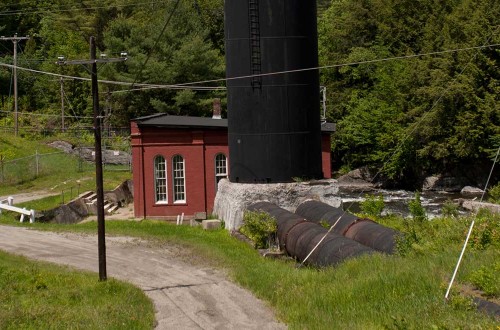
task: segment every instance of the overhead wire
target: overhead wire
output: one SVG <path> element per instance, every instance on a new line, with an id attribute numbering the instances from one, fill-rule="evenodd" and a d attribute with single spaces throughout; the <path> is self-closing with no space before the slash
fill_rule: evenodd
<path id="1" fill-rule="evenodd" d="M 485 45 L 453 49 L 449 50 L 438 51 L 408 55 L 390 57 L 379 59 L 360 61 L 345 63 L 326 65 L 321 66 L 297 69 L 288 70 L 265 73 L 251 75 L 247 75 L 217 79 L 185 83 L 177 84 L 177 86 L 181 86 L 221 82 L 225 82 L 233 80 L 279 75 L 291 73 L 297 73 L 309 71 L 326 69 L 337 68 L 348 66 L 377 63 L 395 60 L 399 60 L 444 54 L 449 53 L 454 53 L 462 51 L 474 50 L 493 47 L 499 47 L 500 44 L 488 44 L 490 45 Z"/>
<path id="2" fill-rule="evenodd" d="M 225 87 L 199 86 L 193 86 L 171 85 L 151 84 L 137 83 L 136 82 L 135 86 L 147 88 L 155 88 L 174 89 L 179 90 L 183 89 L 200 90 L 216 90 L 225 89 Z M 16 66 L 17 69 L 30 72 L 47 75 L 55 77 L 60 77 L 70 79 L 86 81 L 90 81 L 90 78 L 73 76 L 65 75 L 46 71 L 31 69 L 19 66 Z M 130 82 L 118 81 L 102 80 L 98 80 L 99 83 L 115 85 L 128 86 L 133 84 Z M 4 63 L 0 63 L 0 66 L 11 68 L 14 68 L 14 65 Z"/>
<path id="3" fill-rule="evenodd" d="M 60 118 L 61 116 L 62 115 L 52 114 L 46 114 L 30 112 L 18 112 L 18 115 L 21 116 L 28 116 L 51 117 L 56 117 Z M 93 119 L 93 117 L 85 116 L 65 116 L 65 118 L 70 118 L 89 119 Z M 11 111 L 8 111 L 0 110 L 0 113 L 4 113 L 11 114 L 15 112 Z"/>
<path id="4" fill-rule="evenodd" d="M 121 8 L 126 7 L 130 7 L 146 5 L 150 4 L 163 3 L 168 2 L 168 0 L 162 0 L 158 1 L 152 1 L 135 3 L 119 5 L 120 4 L 104 6 L 100 6 L 81 8 L 70 7 L 68 4 L 68 9 L 56 9 L 48 8 L 45 10 L 38 9 L 34 10 L 21 10 L 5 11 L 0 13 L 0 16 L 13 16 L 18 15 L 37 14 L 42 13 L 65 12 L 69 12 L 89 10 L 94 10 L 110 8 L 121 7 Z"/>
<path id="5" fill-rule="evenodd" d="M 161 88 L 168 89 L 182 89 L 205 90 L 220 90 L 226 88 L 222 86 L 192 86 L 194 85 L 232 81 L 230 80 L 246 79 L 255 77 L 259 77 L 301 72 L 334 68 L 383 62 L 395 60 L 400 60 L 451 53 L 465 51 L 499 47 L 500 44 L 487 44 L 487 45 L 459 48 L 447 50 L 416 54 L 401 56 L 389 57 L 378 59 L 326 65 L 315 67 L 281 71 L 266 73 L 251 75 L 246 75 L 208 80 L 166 85 L 162 84 L 157 84 L 133 83 L 121 81 L 99 80 L 99 83 L 120 85 L 127 86 L 139 86 L 139 89 L 130 89 L 130 91 L 136 90 Z M 90 78 L 71 76 L 45 71 L 29 69 L 18 65 L 16 69 L 28 71 L 35 73 L 78 80 L 90 81 Z M 13 68 L 13 65 L 0 62 L 0 66 Z M 126 92 L 125 91 L 114 91 L 116 92 Z"/>
<path id="6" fill-rule="evenodd" d="M 109 93 L 122 93 L 134 91 L 138 91 L 156 89 L 170 89 L 174 90 L 187 89 L 199 91 L 224 90 L 227 87 L 219 86 L 195 86 L 204 83 L 226 82 L 231 80 L 244 79 L 250 78 L 300 72 L 333 68 L 365 64 L 384 62 L 394 60 L 408 59 L 426 56 L 430 56 L 463 51 L 497 47 L 500 46 L 500 44 L 488 44 L 480 46 L 468 47 L 424 53 L 401 56 L 390 57 L 379 59 L 327 65 L 309 68 L 290 70 L 252 75 L 247 75 L 217 79 L 200 81 L 169 85 L 155 84 L 133 83 L 120 81 L 98 80 L 99 83 L 129 86 L 127 90 L 120 90 Z M 17 66 L 17 69 L 35 73 L 70 79 L 86 81 L 90 81 L 90 78 L 71 76 Z M 431 111 L 441 100 L 444 95 L 444 93 L 434 104 L 429 111 Z M 0 63 L 0 66 L 15 68 L 11 64 Z M 174 7 L 169 19 L 172 17 L 177 7 Z M 418 124 L 412 130 L 411 135 L 418 128 Z M 168 19 L 162 32 L 164 31 L 169 21 Z M 142 67 L 146 66 L 145 61 Z M 462 70 L 459 75 L 463 74 Z M 385 162 L 384 167 L 388 164 Z M 175 3 L 178 4 L 180 0 Z M 393 157 L 395 153 L 390 156 Z"/>

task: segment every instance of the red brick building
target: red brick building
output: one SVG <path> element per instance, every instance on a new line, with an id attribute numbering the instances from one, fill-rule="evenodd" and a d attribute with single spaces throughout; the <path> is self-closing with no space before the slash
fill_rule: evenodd
<path id="1" fill-rule="evenodd" d="M 131 123 L 131 134 L 134 194 L 134 211 L 136 217 L 163 218 L 174 218 L 178 215 L 184 213 L 186 217 L 191 217 L 199 212 L 212 213 L 218 180 L 228 177 L 228 156 L 227 119 L 180 116 L 171 116 L 164 113 L 135 119 Z M 331 166 L 330 135 L 335 129 L 334 124 L 326 123 L 322 125 L 322 165 L 325 178 L 331 178 Z"/>

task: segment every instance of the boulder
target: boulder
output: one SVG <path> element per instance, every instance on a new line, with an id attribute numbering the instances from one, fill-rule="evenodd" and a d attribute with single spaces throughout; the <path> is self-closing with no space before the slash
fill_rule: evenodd
<path id="1" fill-rule="evenodd" d="M 468 186 L 466 186 L 462 188 L 463 189 L 459 192 L 463 195 L 475 196 L 479 196 L 483 194 L 484 192 L 485 191 L 481 189 L 476 187 Z"/>
<path id="2" fill-rule="evenodd" d="M 361 167 L 363 168 L 356 169 L 346 174 L 341 176 L 337 179 L 340 189 L 354 192 L 361 191 L 370 191 L 376 189 L 379 185 L 372 182 L 373 177 L 367 167 Z"/>
<path id="3" fill-rule="evenodd" d="M 213 220 L 203 220 L 202 223 L 202 228 L 205 230 L 215 230 L 221 228 L 221 221 L 216 219 L 211 219 Z"/>
<path id="4" fill-rule="evenodd" d="M 72 153 L 73 151 L 74 146 L 70 143 L 65 141 L 55 141 L 48 144 L 48 145 L 52 147 L 60 150 L 66 153 Z"/>
<path id="5" fill-rule="evenodd" d="M 457 177 L 450 177 L 438 175 L 436 176 L 430 176 L 425 178 L 423 182 L 422 189 L 424 191 L 436 191 L 453 192 L 457 192 L 461 191 L 461 190 L 464 185 L 464 179 Z"/>
<path id="6" fill-rule="evenodd" d="M 460 199 L 459 201 L 459 205 L 465 209 L 476 212 L 480 210 L 481 209 L 486 209 L 494 213 L 500 213 L 500 205 L 491 203 L 475 201 L 473 200 L 466 200 Z"/>
<path id="7" fill-rule="evenodd" d="M 73 154 L 89 162 L 94 162 L 95 158 L 94 147 L 74 147 L 71 143 L 64 141 L 54 141 L 49 144 L 49 146 L 56 148 L 64 152 L 69 154 Z M 102 152 L 102 159 L 104 164 L 125 165 L 130 164 L 131 160 L 131 155 L 128 153 L 123 151 L 103 149 Z"/>

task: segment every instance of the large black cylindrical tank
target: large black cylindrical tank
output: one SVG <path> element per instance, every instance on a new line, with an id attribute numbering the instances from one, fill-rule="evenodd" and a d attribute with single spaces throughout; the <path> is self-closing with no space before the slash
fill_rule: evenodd
<path id="1" fill-rule="evenodd" d="M 275 0 L 269 1 L 249 0 L 245 1 L 225 0 L 226 68 L 228 97 L 228 111 L 229 177 L 231 182 L 290 182 L 294 177 L 309 178 L 322 178 L 319 91 L 319 78 L 317 70 L 279 74 L 265 75 L 270 73 L 318 67 L 316 1 L 292 0 Z M 252 76 L 247 78 L 231 80 L 231 77 Z"/>

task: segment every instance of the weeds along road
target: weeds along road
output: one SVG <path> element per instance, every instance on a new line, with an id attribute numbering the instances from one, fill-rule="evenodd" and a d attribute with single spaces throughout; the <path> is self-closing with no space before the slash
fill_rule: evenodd
<path id="1" fill-rule="evenodd" d="M 228 281 L 221 272 L 200 266 L 196 266 L 182 260 L 179 256 L 183 252 L 175 246 L 155 246 L 137 239 L 121 237 L 106 237 L 107 265 L 107 276 L 130 282 L 141 288 L 153 302 L 156 310 L 157 329 L 285 329 L 286 326 L 277 322 L 269 308 L 247 291 Z M 26 228 L 6 226 L 1 225 L 0 230 L 0 249 L 11 253 L 23 255 L 30 258 L 68 265 L 85 270 L 98 271 L 97 235 L 63 234 L 31 230 Z"/>

